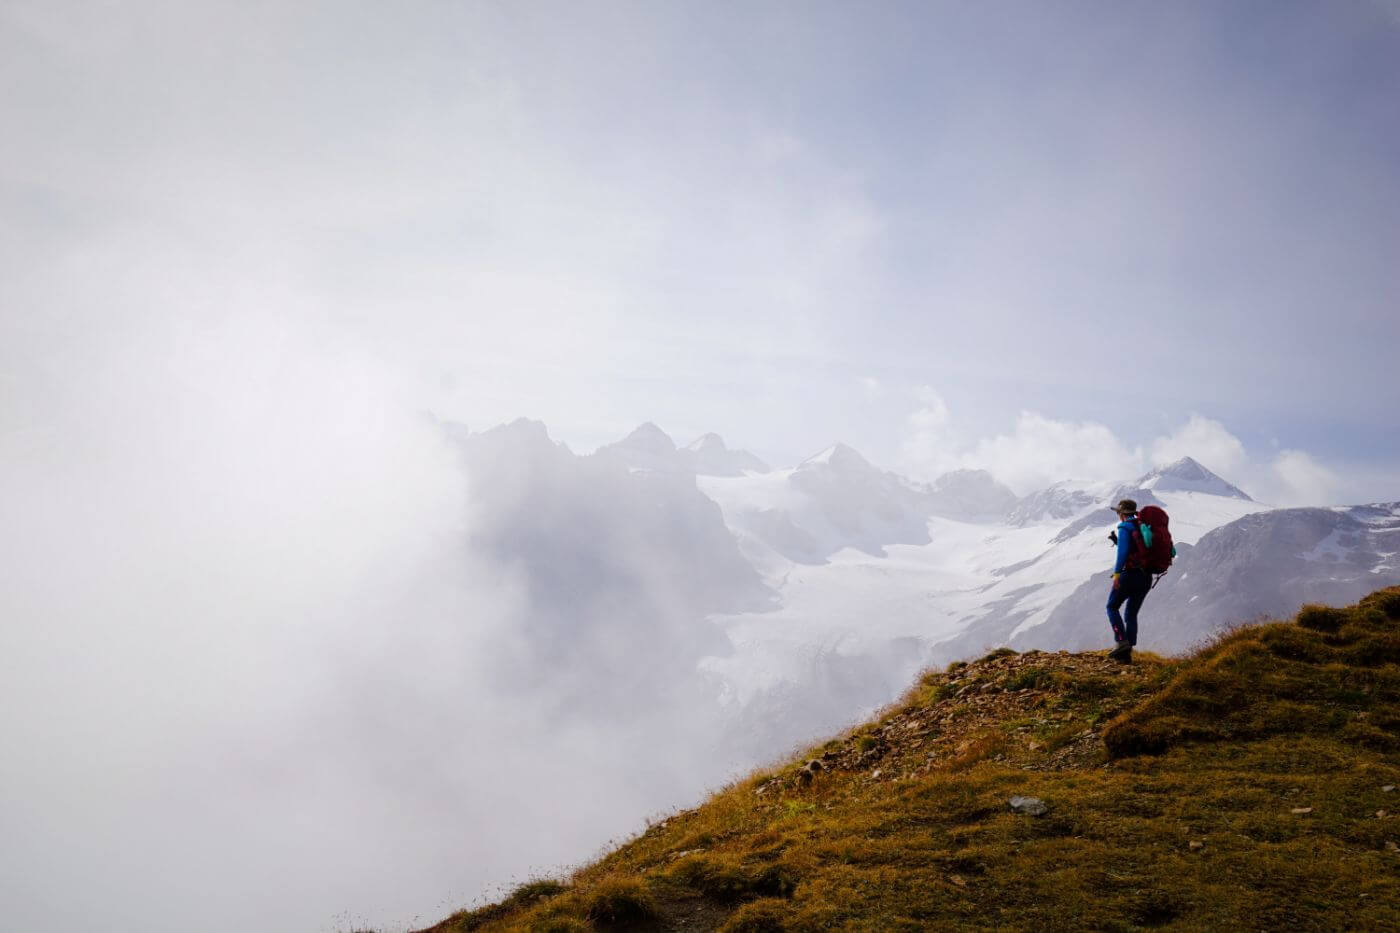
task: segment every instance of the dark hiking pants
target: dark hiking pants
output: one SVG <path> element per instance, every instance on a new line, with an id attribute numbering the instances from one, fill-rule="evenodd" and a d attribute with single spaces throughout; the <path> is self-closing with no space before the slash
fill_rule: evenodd
<path id="1" fill-rule="evenodd" d="M 1127 641 L 1131 646 L 1137 643 L 1138 613 L 1151 587 L 1151 575 L 1142 570 L 1127 570 L 1120 575 L 1118 588 L 1111 589 L 1107 604 L 1107 612 L 1116 642 Z M 1126 612 L 1121 616 L 1119 609 L 1126 602 Z"/>

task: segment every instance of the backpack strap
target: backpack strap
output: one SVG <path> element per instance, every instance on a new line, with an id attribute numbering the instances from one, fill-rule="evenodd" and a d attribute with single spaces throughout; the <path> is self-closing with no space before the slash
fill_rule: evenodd
<path id="1" fill-rule="evenodd" d="M 1134 517 L 1128 520 L 1132 523 L 1131 540 L 1131 545 L 1128 557 L 1125 563 L 1125 569 L 1145 569 L 1148 546 L 1142 531 L 1143 524 L 1140 518 Z"/>

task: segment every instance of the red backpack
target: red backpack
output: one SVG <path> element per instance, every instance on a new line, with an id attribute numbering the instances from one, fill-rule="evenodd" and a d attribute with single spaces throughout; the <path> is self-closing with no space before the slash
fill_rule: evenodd
<path id="1" fill-rule="evenodd" d="M 1171 567 L 1175 551 L 1168 525 L 1169 521 L 1167 513 L 1159 506 L 1146 506 L 1138 512 L 1138 523 L 1133 535 L 1133 547 L 1130 563 L 1139 566 L 1153 574 L 1164 574 Z"/>

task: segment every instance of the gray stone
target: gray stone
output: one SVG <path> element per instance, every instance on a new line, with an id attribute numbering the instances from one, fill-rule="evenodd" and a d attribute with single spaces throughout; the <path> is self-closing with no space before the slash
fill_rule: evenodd
<path id="1" fill-rule="evenodd" d="M 1042 816 L 1048 812 L 1048 806 L 1039 798 L 1023 796 L 1010 797 L 1009 804 L 1013 811 L 1022 814 L 1034 816 Z"/>

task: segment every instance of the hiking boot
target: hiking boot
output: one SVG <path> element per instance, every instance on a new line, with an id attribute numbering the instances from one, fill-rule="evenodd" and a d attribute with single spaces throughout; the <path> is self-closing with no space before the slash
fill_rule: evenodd
<path id="1" fill-rule="evenodd" d="M 1123 663 L 1128 663 L 1131 657 L 1132 645 L 1125 640 L 1119 642 L 1112 650 L 1108 652 L 1107 658 Z"/>

